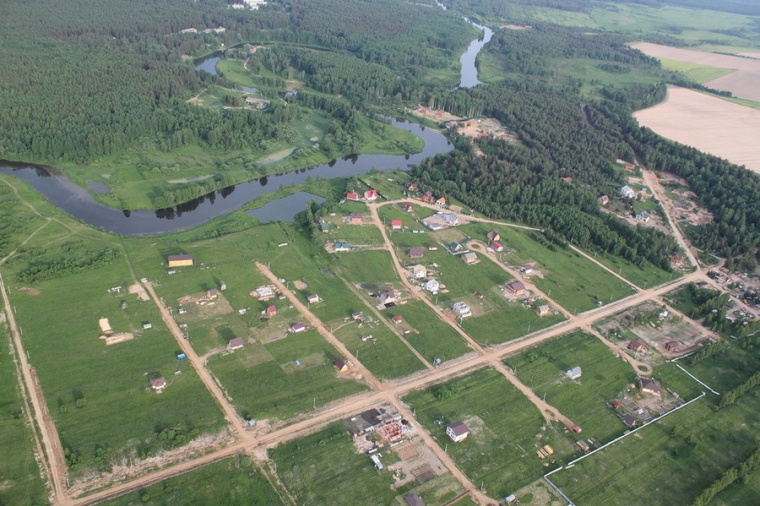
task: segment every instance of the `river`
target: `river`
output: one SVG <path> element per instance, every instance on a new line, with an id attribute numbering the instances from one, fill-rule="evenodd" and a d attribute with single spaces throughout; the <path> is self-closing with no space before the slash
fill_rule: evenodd
<path id="1" fill-rule="evenodd" d="M 127 236 L 142 236 L 159 235 L 197 227 L 219 216 L 238 210 L 252 200 L 280 188 L 305 183 L 307 179 L 345 177 L 363 174 L 374 168 L 389 172 L 399 169 L 406 170 L 428 157 L 447 152 L 453 148 L 446 138 L 438 132 L 413 123 L 393 120 L 394 125 L 409 131 L 422 138 L 425 143 L 423 151 L 413 155 L 353 155 L 314 167 L 261 178 L 224 188 L 175 207 L 153 211 L 137 210 L 118 210 L 97 202 L 87 190 L 73 183 L 55 168 L 0 160 L 0 173 L 13 175 L 25 181 L 47 198 L 49 202 L 76 218 L 92 226 Z M 472 42 L 460 59 L 462 66 L 459 88 L 469 88 L 480 84 L 475 61 L 478 53 L 491 39 L 493 32 L 488 28 L 467 20 L 482 31 L 482 36 Z M 268 208 L 253 214 L 263 221 L 285 218 L 282 205 L 271 203 Z M 216 75 L 215 67 L 221 56 L 216 53 L 195 63 L 197 69 Z M 446 9 L 444 5 L 438 2 L 439 7 Z"/>

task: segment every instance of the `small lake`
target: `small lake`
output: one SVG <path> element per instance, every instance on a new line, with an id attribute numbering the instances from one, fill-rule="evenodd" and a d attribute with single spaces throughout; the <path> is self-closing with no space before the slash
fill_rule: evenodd
<path id="1" fill-rule="evenodd" d="M 214 56 L 209 58 L 203 59 L 196 62 L 195 69 L 197 72 L 202 70 L 213 75 L 218 75 L 215 67 L 220 58 L 219 56 Z"/>
<path id="2" fill-rule="evenodd" d="M 306 209 L 307 204 L 312 201 L 319 203 L 325 202 L 325 198 L 317 195 L 306 192 L 299 192 L 269 202 L 258 208 L 246 211 L 247 214 L 265 223 L 275 221 L 294 222 L 296 214 Z"/>
<path id="3" fill-rule="evenodd" d="M 382 171 L 409 170 L 411 166 L 420 164 L 425 158 L 450 151 L 454 148 L 441 133 L 406 121 L 391 120 L 393 125 L 413 133 L 422 139 L 426 145 L 420 153 L 409 155 L 351 155 L 317 166 L 260 178 L 221 189 L 172 208 L 153 210 L 118 210 L 95 201 L 88 191 L 72 182 L 55 168 L 0 160 L 0 172 L 15 176 L 25 181 L 46 197 L 49 202 L 76 218 L 94 227 L 124 235 L 136 236 L 159 235 L 197 227 L 219 216 L 238 210 L 252 200 L 284 186 L 299 185 L 310 179 L 344 177 L 364 174 L 375 168 Z"/>

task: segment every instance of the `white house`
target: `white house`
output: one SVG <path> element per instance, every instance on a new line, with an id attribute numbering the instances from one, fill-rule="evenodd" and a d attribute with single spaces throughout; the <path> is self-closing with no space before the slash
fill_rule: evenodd
<path id="1" fill-rule="evenodd" d="M 622 187 L 620 191 L 620 195 L 621 197 L 631 199 L 629 198 L 634 198 L 636 194 L 635 193 L 628 185 Z"/>
<path id="2" fill-rule="evenodd" d="M 423 279 L 427 277 L 427 268 L 423 265 L 419 264 L 410 267 L 409 270 L 412 276 L 416 279 Z"/>
<path id="3" fill-rule="evenodd" d="M 424 289 L 429 291 L 434 294 L 437 293 L 440 287 L 440 283 L 437 280 L 433 279 L 429 279 L 423 286 Z"/>
<path id="4" fill-rule="evenodd" d="M 566 375 L 569 379 L 574 380 L 579 379 L 582 375 L 582 371 L 580 366 L 576 366 L 566 371 Z"/>
<path id="5" fill-rule="evenodd" d="M 469 434 L 469 430 L 466 424 L 462 422 L 456 422 L 449 424 L 446 428 L 446 433 L 450 438 L 454 442 L 458 442 L 462 441 L 467 438 Z"/>
<path id="6" fill-rule="evenodd" d="M 452 309 L 456 314 L 458 318 L 464 318 L 472 316 L 471 310 L 468 304 L 464 302 L 457 302 L 452 305 Z"/>

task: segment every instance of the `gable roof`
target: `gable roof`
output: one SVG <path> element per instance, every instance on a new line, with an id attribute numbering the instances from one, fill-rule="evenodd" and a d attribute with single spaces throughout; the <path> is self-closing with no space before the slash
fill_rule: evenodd
<path id="1" fill-rule="evenodd" d="M 469 433 L 469 429 L 465 423 L 458 421 L 447 425 L 447 430 L 451 430 L 452 433 L 456 436 L 460 436 Z"/>

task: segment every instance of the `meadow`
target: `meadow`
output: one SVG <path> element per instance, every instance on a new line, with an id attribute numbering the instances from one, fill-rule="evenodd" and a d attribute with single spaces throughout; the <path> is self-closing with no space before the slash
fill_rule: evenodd
<path id="1" fill-rule="evenodd" d="M 407 304 L 399 305 L 393 308 L 393 314 L 401 316 L 404 320 L 414 331 L 404 337 L 425 359 L 432 363 L 437 359 L 443 362 L 455 358 L 472 351 L 466 341 L 453 330 L 449 324 L 439 319 L 436 313 L 420 301 L 411 301 Z"/>
<path id="2" fill-rule="evenodd" d="M 482 369 L 472 374 L 407 395 L 404 400 L 416 413 L 417 419 L 433 436 L 474 483 L 481 485 L 491 497 L 504 497 L 540 478 L 545 469 L 535 452 L 536 448 L 549 444 L 554 448 L 556 457 L 569 454 L 572 450 L 570 441 L 553 427 L 549 427 L 537 409 L 501 375 L 492 369 Z M 465 421 L 470 431 L 468 438 L 459 443 L 451 442 L 445 432 L 445 425 L 456 421 Z"/>

